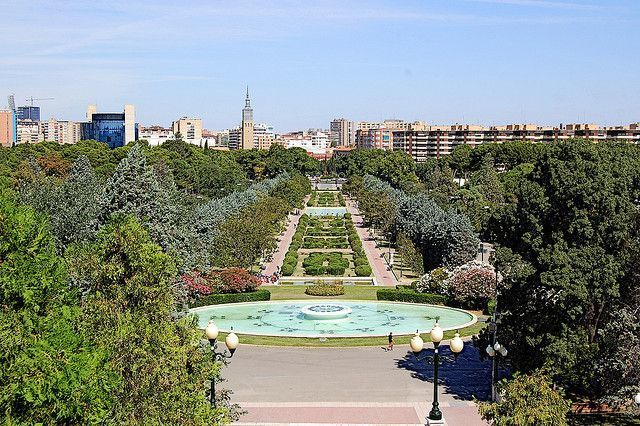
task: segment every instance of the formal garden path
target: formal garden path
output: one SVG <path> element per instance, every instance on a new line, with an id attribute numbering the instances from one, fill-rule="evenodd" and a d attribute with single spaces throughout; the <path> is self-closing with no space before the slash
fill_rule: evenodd
<path id="1" fill-rule="evenodd" d="M 262 272 L 267 275 L 273 275 L 279 267 L 282 267 L 283 261 L 297 227 L 299 221 L 303 210 L 298 210 L 299 214 L 289 214 L 287 227 L 283 234 L 279 236 L 280 241 L 278 242 L 278 246 L 272 257 L 272 260 L 266 264 L 266 269 Z M 304 206 L 308 202 L 309 196 L 306 196 L 304 200 Z"/>
<path id="2" fill-rule="evenodd" d="M 433 372 L 430 364 L 416 362 L 407 345 L 399 345 L 392 351 L 384 351 L 381 347 L 355 348 L 279 348 L 242 345 L 223 374 L 228 381 L 221 386 L 235 390 L 231 401 L 239 404 L 246 412 L 236 425 L 296 424 L 394 424 L 421 424 L 430 409 L 433 396 Z M 490 379 L 490 361 L 479 361 L 476 349 L 469 346 L 456 361 L 443 363 L 441 370 L 440 405 L 449 426 L 467 426 L 486 425 L 479 416 L 472 400 L 475 395 L 482 400 L 488 396 Z"/>
<path id="3" fill-rule="evenodd" d="M 368 229 L 363 226 L 363 218 L 356 206 L 354 201 L 349 198 L 345 197 L 347 211 L 352 214 L 352 219 L 356 227 L 356 230 L 362 242 L 364 251 L 371 266 L 376 280 L 377 285 L 386 286 L 395 286 L 399 283 L 394 274 L 388 269 L 388 265 L 383 256 L 383 251 L 377 245 L 375 240 L 371 236 Z"/>

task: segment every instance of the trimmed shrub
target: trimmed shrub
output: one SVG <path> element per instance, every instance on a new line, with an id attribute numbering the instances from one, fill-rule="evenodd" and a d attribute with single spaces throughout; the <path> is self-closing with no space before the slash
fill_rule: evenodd
<path id="1" fill-rule="evenodd" d="M 343 295 L 345 292 L 343 285 L 333 284 L 316 284 L 309 286 L 305 289 L 305 293 L 309 295 L 316 296 L 334 296 Z"/>
<path id="2" fill-rule="evenodd" d="M 343 219 L 350 220 L 351 220 L 352 215 L 350 214 L 352 213 L 347 213 L 349 212 L 345 213 L 343 217 L 345 218 Z"/>
<path id="3" fill-rule="evenodd" d="M 377 292 L 377 299 L 380 300 L 395 301 L 415 303 L 420 303 L 438 305 L 442 305 L 446 304 L 447 300 L 446 296 L 427 293 L 418 293 L 412 290 L 404 289 L 398 289 L 391 288 L 387 289 L 379 289 Z"/>
<path id="4" fill-rule="evenodd" d="M 356 276 L 362 277 L 363 276 L 370 276 L 372 271 L 370 266 L 368 265 L 360 265 L 355 267 L 355 272 Z"/>
<path id="5" fill-rule="evenodd" d="M 367 260 L 366 257 L 360 256 L 354 256 L 354 260 L 353 258 L 354 264 L 356 266 L 369 265 Z"/>
<path id="6" fill-rule="evenodd" d="M 284 263 L 281 269 L 281 272 L 283 276 L 289 276 L 293 275 L 295 268 L 295 264 L 288 263 Z"/>
<path id="7" fill-rule="evenodd" d="M 255 291 L 246 293 L 229 293 L 225 294 L 215 293 L 205 296 L 189 304 L 191 308 L 210 305 L 232 303 L 259 301 L 266 301 L 270 300 L 271 293 L 265 289 L 259 289 Z"/>

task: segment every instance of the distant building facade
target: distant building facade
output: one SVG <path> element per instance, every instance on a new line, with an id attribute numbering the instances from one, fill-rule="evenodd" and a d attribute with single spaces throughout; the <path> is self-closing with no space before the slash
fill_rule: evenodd
<path id="1" fill-rule="evenodd" d="M 17 119 L 15 111 L 10 109 L 6 110 L 0 110 L 0 146 L 10 147 L 16 144 L 17 136 Z"/>
<path id="2" fill-rule="evenodd" d="M 202 120 L 199 118 L 193 118 L 183 117 L 177 120 L 172 123 L 173 134 L 181 134 L 182 139 L 189 143 L 196 144 L 200 145 L 202 138 Z"/>
<path id="3" fill-rule="evenodd" d="M 399 130 L 393 131 L 393 149 L 404 151 L 417 161 L 423 161 L 431 157 L 439 158 L 444 155 L 450 154 L 456 146 L 465 144 L 473 147 L 486 143 L 500 143 L 519 140 L 537 143 L 547 143 L 574 138 L 584 138 L 595 141 L 613 140 L 636 144 L 640 143 L 640 123 L 633 123 L 627 126 L 602 127 L 595 124 L 572 124 L 555 126 L 540 126 L 533 124 L 513 124 L 498 126 L 485 127 L 478 125 L 463 125 L 459 124 L 444 126 L 427 126 L 421 130 Z"/>
<path id="4" fill-rule="evenodd" d="M 329 134 L 331 146 L 339 147 L 352 146 L 355 144 L 355 123 L 343 118 L 338 119 L 334 119 L 330 124 Z"/>
<path id="5" fill-rule="evenodd" d="M 242 111 L 241 134 L 241 149 L 250 149 L 254 148 L 254 129 L 253 114 L 253 110 L 251 106 L 248 87 L 247 88 L 245 103 L 245 106 Z"/>
<path id="6" fill-rule="evenodd" d="M 74 144 L 83 139 L 82 130 L 82 124 L 78 122 L 63 120 L 56 120 L 54 117 L 44 122 L 40 123 L 41 140 L 56 142 L 60 144 Z"/>
<path id="7" fill-rule="evenodd" d="M 17 131 L 16 144 L 32 143 L 36 143 L 43 140 L 39 122 L 26 119 L 28 120 L 17 120 Z"/>
<path id="8" fill-rule="evenodd" d="M 17 121 L 24 120 L 31 120 L 36 122 L 40 122 L 40 107 L 36 106 L 20 106 L 17 110 Z"/>
<path id="9" fill-rule="evenodd" d="M 98 113 L 95 105 L 90 105 L 87 110 L 87 122 L 82 123 L 82 139 L 92 139 L 97 141 L 106 143 L 110 148 L 114 148 L 123 146 L 130 142 L 138 140 L 138 132 L 137 123 L 135 123 L 135 110 L 134 105 L 125 105 L 123 113 Z"/>
<path id="10" fill-rule="evenodd" d="M 144 127 L 140 127 L 138 133 L 138 140 L 146 140 L 150 146 L 157 146 L 162 145 L 165 141 L 170 140 L 174 138 L 174 133 L 172 128 L 165 128 L 161 126 L 156 125 L 154 126 Z"/>

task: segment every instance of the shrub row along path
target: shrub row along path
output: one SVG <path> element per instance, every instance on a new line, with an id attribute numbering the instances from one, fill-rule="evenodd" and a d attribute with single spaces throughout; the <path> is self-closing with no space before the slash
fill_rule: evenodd
<path id="1" fill-rule="evenodd" d="M 363 226 L 363 218 L 356 206 L 354 201 L 347 197 L 345 197 L 347 211 L 352 214 L 352 219 L 356 227 L 356 230 L 362 242 L 363 248 L 374 274 L 377 285 L 388 286 L 395 286 L 399 283 L 394 274 L 388 269 L 388 265 L 383 257 L 383 252 L 376 246 L 376 242 L 371 236 L 368 229 Z"/>
<path id="2" fill-rule="evenodd" d="M 433 366 L 427 362 L 417 362 L 407 345 L 399 345 L 388 353 L 380 347 L 354 348 L 304 348 L 264 347 L 241 345 L 224 372 L 227 382 L 220 386 L 234 390 L 231 401 L 239 404 L 247 413 L 241 417 L 237 425 L 293 424 L 422 424 L 431 407 L 433 396 Z M 489 361 L 480 361 L 477 350 L 467 341 L 468 346 L 455 362 L 449 361 L 442 363 L 440 372 L 441 384 L 439 391 L 440 405 L 449 426 L 474 426 L 487 425 L 481 419 L 472 400 L 474 396 L 485 400 L 490 392 L 491 365 Z M 443 349 L 443 355 L 449 353 Z"/>
<path id="3" fill-rule="evenodd" d="M 292 240 L 294 234 L 303 211 L 304 210 L 298 210 L 300 214 L 297 215 L 289 214 L 288 219 L 289 219 L 289 223 L 283 235 L 279 236 L 280 240 L 277 249 L 273 255 L 271 262 L 268 262 L 263 273 L 267 275 L 273 275 L 276 271 L 278 267 L 282 267 L 284 259 Z M 308 202 L 309 196 L 306 196 L 304 200 L 304 206 Z"/>

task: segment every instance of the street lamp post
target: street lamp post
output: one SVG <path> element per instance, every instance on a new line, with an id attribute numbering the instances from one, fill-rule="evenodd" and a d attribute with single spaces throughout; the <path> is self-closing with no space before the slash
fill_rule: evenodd
<path id="1" fill-rule="evenodd" d="M 219 332 L 218 327 L 211 320 L 204 331 L 209 341 L 213 357 L 214 364 L 225 360 L 232 357 L 239 344 L 239 337 L 232 331 L 225 337 L 225 344 L 228 350 L 217 351 L 217 339 Z M 216 408 L 215 391 L 215 376 L 211 376 L 210 401 L 213 408 Z"/>
<path id="2" fill-rule="evenodd" d="M 429 334 L 434 345 L 433 363 L 434 367 L 434 398 L 431 409 L 426 420 L 428 425 L 433 425 L 444 424 L 442 413 L 439 408 L 438 395 L 438 376 L 440 359 L 439 352 L 439 347 L 444 333 L 437 320 Z M 416 330 L 416 335 L 410 340 L 410 346 L 417 359 L 418 354 L 424 350 L 424 341 Z M 456 358 L 464 347 L 464 343 L 457 331 L 454 338 L 450 342 L 450 348 Z"/>

